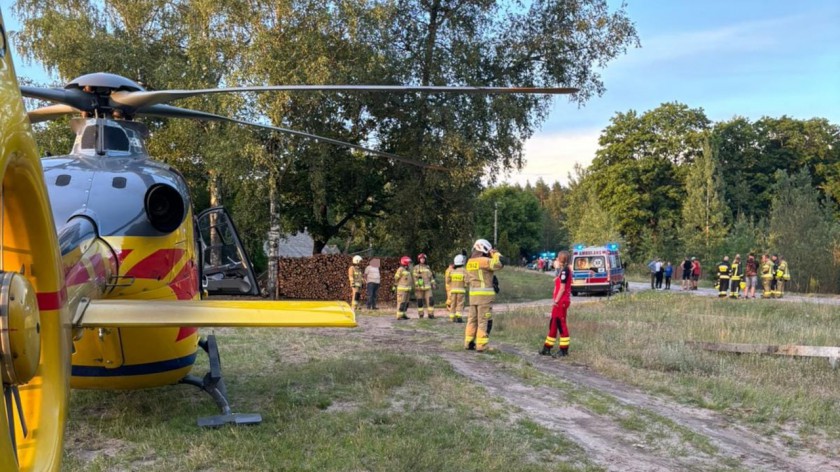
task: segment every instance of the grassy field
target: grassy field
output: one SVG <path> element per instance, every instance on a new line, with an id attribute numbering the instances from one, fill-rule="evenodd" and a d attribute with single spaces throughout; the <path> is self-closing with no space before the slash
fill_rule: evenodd
<path id="1" fill-rule="evenodd" d="M 596 302 L 573 304 L 570 310 L 569 321 L 572 343 L 570 361 L 585 364 L 608 376 L 675 399 L 683 403 L 716 410 L 748 422 L 768 433 L 785 432 L 823 435 L 835 439 L 840 437 L 840 369 L 833 370 L 826 359 L 727 354 L 702 351 L 686 345 L 684 341 L 769 344 L 796 344 L 826 346 L 837 346 L 840 339 L 840 307 L 803 303 L 783 303 L 776 301 L 745 301 L 723 300 L 676 293 L 641 292 Z M 536 351 L 543 340 L 547 323 L 545 310 L 523 310 L 495 317 L 493 339 L 514 344 Z"/>
<path id="2" fill-rule="evenodd" d="M 145 391 L 117 392 L 73 391 L 63 471 L 143 470 L 260 471 L 269 470 L 384 471 L 405 470 L 488 471 L 601 470 L 583 450 L 559 431 L 548 428 L 452 369 L 451 354 L 462 353 L 463 327 L 440 320 L 414 320 L 395 325 L 389 336 L 377 338 L 370 330 L 318 330 L 218 329 L 227 386 L 235 412 L 260 412 L 265 420 L 258 426 L 204 430 L 195 427 L 196 418 L 218 413 L 210 398 L 193 387 L 175 386 Z M 687 453 L 706 457 L 721 470 L 743 470 L 736 457 L 724 456 L 708 438 L 648 409 L 621 404 L 609 393 L 554 378 L 534 362 L 585 365 L 600 373 L 677 403 L 710 409 L 788 445 L 837 456 L 840 452 L 840 369 L 832 370 L 827 360 L 713 353 L 686 346 L 684 340 L 778 344 L 837 345 L 840 334 L 840 307 L 772 301 L 737 301 L 700 297 L 688 293 L 636 292 L 609 298 L 595 298 L 571 305 L 572 356 L 560 361 L 512 354 L 506 346 L 535 354 L 545 335 L 548 308 L 515 310 L 496 314 L 491 344 L 503 348 L 481 358 L 489 372 L 513 376 L 520 385 L 549 386 L 563 396 L 565 404 L 607 417 L 619 424 L 620 434 L 644 438 L 647 450 L 666 449 L 666 455 L 681 460 Z M 553 279 L 531 271 L 500 272 L 509 300 L 545 299 Z M 390 309 L 364 315 L 392 327 Z M 194 373 L 206 372 L 206 360 L 201 356 Z"/>
<path id="3" fill-rule="evenodd" d="M 237 412 L 260 412 L 265 420 L 258 426 L 204 430 L 195 427 L 196 417 L 217 414 L 210 398 L 193 387 L 176 386 L 145 391 L 119 392 L 73 391 L 63 471 L 139 470 L 150 471 L 316 470 L 321 471 L 410 471 L 451 470 L 464 471 L 511 470 L 544 471 L 546 461 L 556 465 L 552 470 L 597 470 L 574 443 L 504 408 L 498 400 L 485 395 L 473 384 L 460 378 L 440 356 L 422 356 L 344 335 L 347 331 L 335 330 L 314 331 L 241 329 L 220 331 L 228 390 Z M 196 372 L 205 371 L 206 364 L 198 363 Z"/>

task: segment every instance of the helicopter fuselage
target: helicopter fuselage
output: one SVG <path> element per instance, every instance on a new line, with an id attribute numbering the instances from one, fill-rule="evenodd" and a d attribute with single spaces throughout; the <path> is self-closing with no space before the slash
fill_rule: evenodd
<path id="1" fill-rule="evenodd" d="M 109 152 L 99 156 L 78 145 L 85 135 L 80 132 L 72 155 L 41 159 L 63 259 L 69 305 L 77 311 L 86 298 L 161 300 L 194 300 L 200 297 L 200 257 L 187 185 L 181 175 L 169 166 L 152 160 L 143 152 Z M 196 358 L 198 337 L 196 328 L 104 328 L 77 330 L 72 359 L 71 387 L 91 389 L 129 389 L 153 387 L 175 383 L 189 372 Z"/>

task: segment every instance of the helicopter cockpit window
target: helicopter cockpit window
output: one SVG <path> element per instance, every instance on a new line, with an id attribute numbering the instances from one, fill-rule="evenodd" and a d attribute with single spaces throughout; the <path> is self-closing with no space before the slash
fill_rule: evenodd
<path id="1" fill-rule="evenodd" d="M 116 157 L 140 157 L 146 154 L 143 144 L 145 129 L 140 123 L 108 120 L 104 128 L 104 145 L 107 156 Z M 95 120 L 88 120 L 81 125 L 74 149 L 74 153 L 89 154 L 95 153 L 98 127 Z"/>

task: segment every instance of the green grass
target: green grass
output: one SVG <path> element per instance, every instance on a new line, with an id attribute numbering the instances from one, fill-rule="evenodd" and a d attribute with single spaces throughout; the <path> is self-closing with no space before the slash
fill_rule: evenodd
<path id="1" fill-rule="evenodd" d="M 466 382 L 439 357 L 401 354 L 390 346 L 372 346 L 361 339 L 343 335 L 346 331 L 244 330 L 222 330 L 219 338 L 226 371 L 227 387 L 236 412 L 260 412 L 264 418 L 262 425 L 204 430 L 194 425 L 197 417 L 216 414 L 210 398 L 193 387 L 175 386 L 144 391 L 118 392 L 73 391 L 63 471 L 143 470 L 148 471 L 195 470 L 315 470 L 322 471 L 379 470 L 383 471 L 406 470 L 500 471 L 517 470 L 595 470 L 579 447 L 557 434 L 523 419 L 471 382 Z M 203 362 L 195 370 L 200 373 L 207 364 Z"/>
<path id="2" fill-rule="evenodd" d="M 840 335 L 840 308 L 823 305 L 783 303 L 775 301 L 740 301 L 705 298 L 687 294 L 642 292 L 598 302 L 572 305 L 569 316 L 572 356 L 570 361 L 584 363 L 604 374 L 644 388 L 656 394 L 665 394 L 684 403 L 717 410 L 751 423 L 769 433 L 783 427 L 814 433 L 824 433 L 833 438 L 840 437 L 840 370 L 832 370 L 826 359 L 777 356 L 742 355 L 708 352 L 685 345 L 684 341 L 773 344 L 836 345 Z M 493 339 L 536 350 L 543 340 L 547 327 L 547 310 L 522 310 L 495 316 Z"/>

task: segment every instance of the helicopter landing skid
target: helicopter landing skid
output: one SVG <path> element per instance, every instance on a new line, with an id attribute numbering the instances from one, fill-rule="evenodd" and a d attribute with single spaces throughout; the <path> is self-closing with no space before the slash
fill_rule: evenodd
<path id="1" fill-rule="evenodd" d="M 221 375 L 221 363 L 215 335 L 208 335 L 206 339 L 200 339 L 198 344 L 209 356 L 210 371 L 202 378 L 191 375 L 186 376 L 178 382 L 195 386 L 210 394 L 223 414 L 200 418 L 197 421 L 198 426 L 216 428 L 228 424 L 243 425 L 258 424 L 262 421 L 261 414 L 255 414 L 232 413 L 228 399 L 225 385 Z"/>

